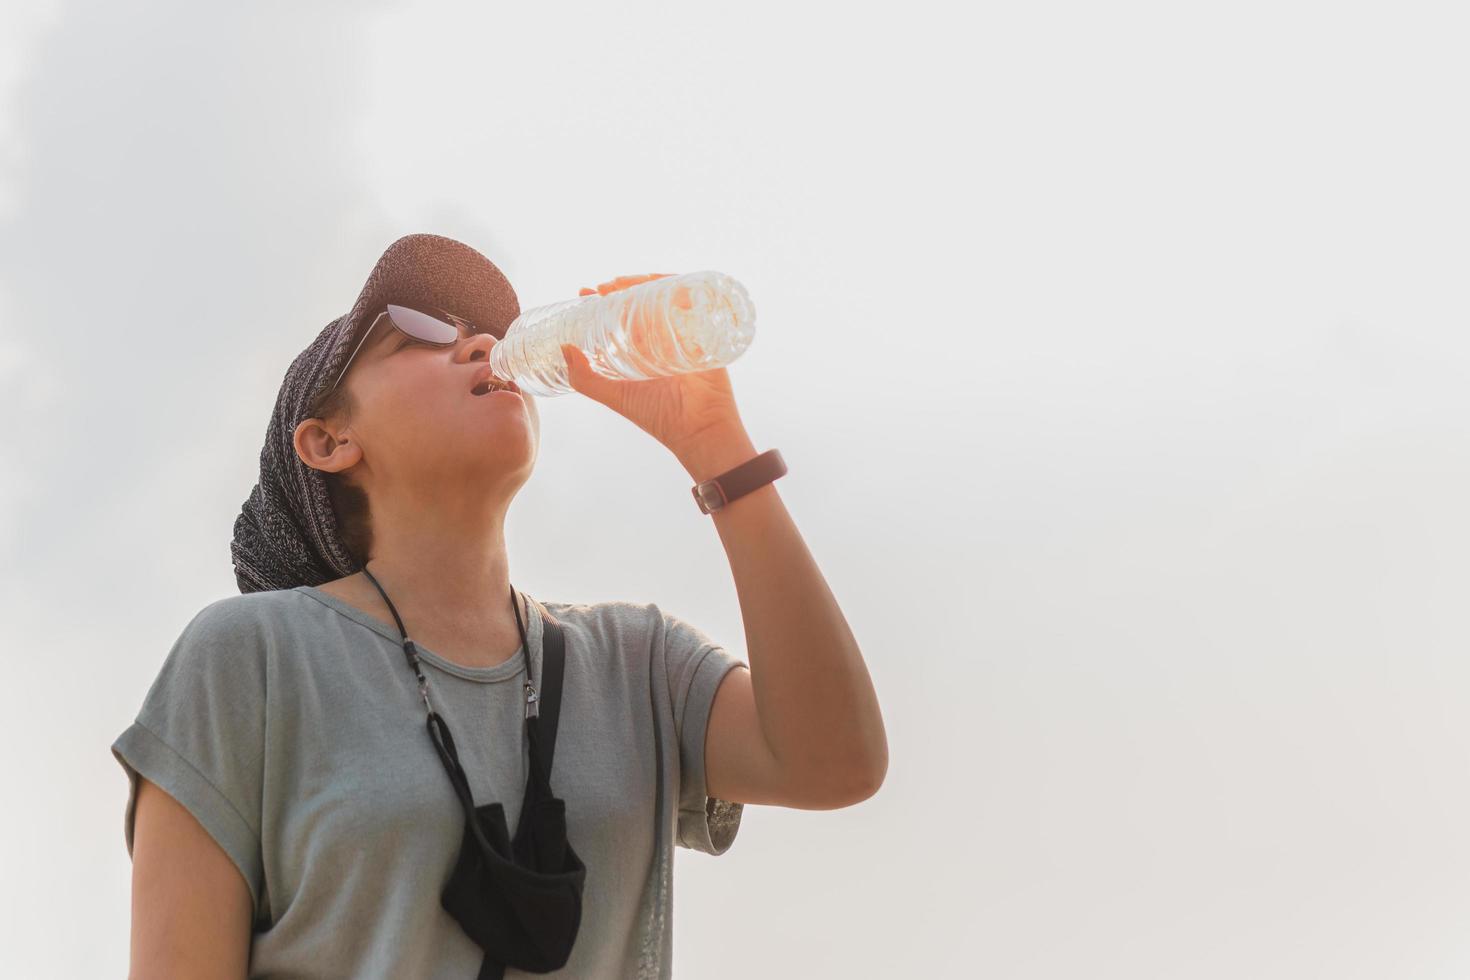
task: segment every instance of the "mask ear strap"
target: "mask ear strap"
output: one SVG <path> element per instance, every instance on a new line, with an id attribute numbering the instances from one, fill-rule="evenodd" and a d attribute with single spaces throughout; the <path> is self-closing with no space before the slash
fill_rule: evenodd
<path id="1" fill-rule="evenodd" d="M 483 855 L 495 850 L 484 833 L 476 814 L 476 809 L 467 779 L 460 764 L 452 737 L 447 726 L 437 714 L 431 712 L 426 722 L 431 739 L 434 743 L 466 815 L 466 826 L 474 837 Z"/>
<path id="2" fill-rule="evenodd" d="M 452 736 L 447 726 L 436 713 L 431 713 L 426 722 L 431 739 L 462 803 L 473 809 L 472 797 L 469 791 L 467 780 L 460 763 Z"/>

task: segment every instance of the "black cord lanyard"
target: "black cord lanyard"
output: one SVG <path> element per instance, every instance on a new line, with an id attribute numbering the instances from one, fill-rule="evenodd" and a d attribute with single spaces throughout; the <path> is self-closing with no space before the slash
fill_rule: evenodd
<path id="1" fill-rule="evenodd" d="M 377 589 L 388 607 L 400 632 L 404 652 L 410 668 L 416 675 L 420 694 L 430 719 L 439 717 L 433 710 L 429 700 L 426 679 L 420 667 L 420 661 L 416 648 L 408 635 L 400 617 L 384 589 L 365 565 L 361 571 Z M 538 717 L 538 694 L 534 682 L 530 652 L 517 595 L 512 585 L 511 590 L 512 605 L 516 616 L 518 631 L 525 654 L 527 679 L 524 684 L 525 698 L 525 719 Z"/>

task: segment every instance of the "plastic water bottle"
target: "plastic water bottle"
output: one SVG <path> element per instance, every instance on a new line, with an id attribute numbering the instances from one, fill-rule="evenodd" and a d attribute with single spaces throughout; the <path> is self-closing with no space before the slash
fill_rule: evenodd
<path id="1" fill-rule="evenodd" d="M 508 327 L 503 338 L 490 349 L 489 366 L 496 376 L 513 380 L 522 391 L 541 396 L 558 396 L 572 391 L 560 345 L 573 344 L 583 350 L 593 368 L 607 377 L 635 380 L 714 369 L 735 361 L 753 341 L 756 311 L 743 286 L 730 276 L 709 270 L 657 278 L 603 295 L 593 294 L 524 311 Z"/>

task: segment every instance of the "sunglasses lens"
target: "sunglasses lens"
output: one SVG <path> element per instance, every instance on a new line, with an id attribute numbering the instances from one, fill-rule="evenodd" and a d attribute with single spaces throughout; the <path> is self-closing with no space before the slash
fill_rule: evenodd
<path id="1" fill-rule="evenodd" d="M 432 343 L 444 344 L 454 342 L 460 335 L 458 328 L 454 325 L 415 310 L 400 306 L 388 305 L 387 312 L 393 324 L 401 331 L 415 338 Z"/>

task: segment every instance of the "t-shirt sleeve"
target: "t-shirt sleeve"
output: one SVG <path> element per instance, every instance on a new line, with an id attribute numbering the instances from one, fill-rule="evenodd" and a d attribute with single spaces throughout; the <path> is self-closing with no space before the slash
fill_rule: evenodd
<path id="1" fill-rule="evenodd" d="M 660 609 L 664 632 L 664 658 L 680 756 L 679 803 L 676 838 L 679 846 L 717 856 L 728 850 L 737 834 L 744 805 L 706 796 L 705 742 L 710 712 L 717 689 L 729 669 L 749 666 L 690 623 Z"/>
<path id="2" fill-rule="evenodd" d="M 124 815 L 124 836 L 130 857 L 133 850 L 135 812 L 140 778 L 151 780 L 186 808 L 230 857 L 249 886 L 258 920 L 268 916 L 263 901 L 263 864 L 260 839 L 264 749 L 266 676 L 262 634 L 238 596 L 206 606 L 185 628 L 167 656 L 134 721 L 112 744 L 111 750 L 129 778 L 129 793 Z"/>

